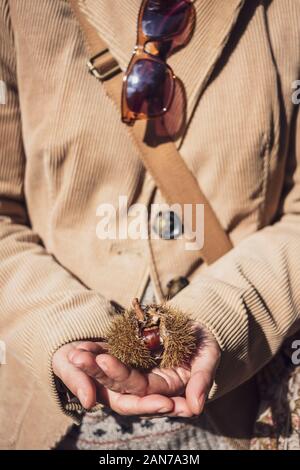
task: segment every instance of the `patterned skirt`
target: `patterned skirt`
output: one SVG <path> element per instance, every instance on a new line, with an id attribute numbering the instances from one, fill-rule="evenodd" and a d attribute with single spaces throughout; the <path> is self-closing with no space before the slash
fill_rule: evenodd
<path id="1" fill-rule="evenodd" d="M 256 423 L 253 437 L 250 448 L 253 450 L 300 450 L 300 369 L 299 365 L 294 365 L 292 359 L 293 351 L 291 347 L 295 339 L 299 343 L 300 333 L 297 338 L 289 339 L 280 352 L 258 375 L 258 382 L 260 393 L 260 411 Z"/>

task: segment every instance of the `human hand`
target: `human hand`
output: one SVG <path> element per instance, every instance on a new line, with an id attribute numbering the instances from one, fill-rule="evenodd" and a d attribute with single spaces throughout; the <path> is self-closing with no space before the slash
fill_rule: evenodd
<path id="1" fill-rule="evenodd" d="M 91 367 L 97 368 L 96 358 L 107 352 L 104 343 L 87 341 L 79 341 L 64 345 L 55 352 L 52 359 L 52 367 L 54 373 L 79 400 L 85 409 L 89 409 L 95 406 L 96 402 L 102 403 L 108 406 L 119 414 L 127 415 L 150 415 L 170 412 L 173 408 L 173 403 L 169 398 L 155 394 L 144 396 L 140 393 L 129 395 L 115 392 L 102 386 L 98 380 L 80 368 L 72 363 L 71 359 L 76 356 L 81 361 L 77 353 L 85 355 L 84 364 L 90 371 Z M 135 383 L 135 373 L 132 371 L 133 382 Z"/>
<path id="2" fill-rule="evenodd" d="M 156 368 L 146 374 L 126 366 L 105 351 L 104 344 L 87 342 L 78 344 L 67 353 L 69 363 L 80 372 L 85 374 L 86 380 L 92 380 L 94 390 L 93 395 L 88 395 L 94 398 L 98 392 L 99 399 L 119 414 L 128 415 L 140 415 L 165 413 L 169 416 L 191 417 L 202 412 L 207 395 L 211 387 L 220 356 L 220 350 L 216 341 L 210 333 L 199 326 L 197 330 L 199 338 L 199 348 L 189 367 L 179 367 L 172 369 L 162 369 Z"/>

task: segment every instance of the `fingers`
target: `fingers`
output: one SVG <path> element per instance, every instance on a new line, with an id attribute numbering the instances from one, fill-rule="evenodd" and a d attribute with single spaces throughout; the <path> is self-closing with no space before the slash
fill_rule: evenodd
<path id="1" fill-rule="evenodd" d="M 92 380 L 89 376 L 69 362 L 67 355 L 71 350 L 72 346 L 70 348 L 64 347 L 56 353 L 53 358 L 53 370 L 56 376 L 58 376 L 66 386 L 80 401 L 84 408 L 88 409 L 94 406 L 96 402 L 96 387 Z"/>
<path id="2" fill-rule="evenodd" d="M 110 407 L 112 410 L 121 415 L 146 415 L 171 413 L 175 405 L 171 399 L 160 395 L 154 394 L 143 397 L 129 391 L 131 387 L 138 390 L 139 386 L 136 382 L 143 382 L 143 390 L 147 385 L 147 381 L 144 376 L 137 371 L 128 369 L 116 359 L 111 356 L 105 358 L 107 363 L 111 366 L 110 376 L 107 376 L 98 365 L 99 359 L 103 357 L 98 355 L 96 363 L 95 357 L 92 353 L 85 351 L 79 351 L 73 354 L 73 360 L 79 369 L 84 374 L 89 374 L 92 378 L 97 380 L 99 384 L 97 388 L 97 400 L 102 403 Z M 120 391 L 112 391 L 111 386 Z M 126 390 L 124 393 L 125 383 L 126 385 Z M 106 388 L 102 385 L 106 383 Z"/>
<path id="3" fill-rule="evenodd" d="M 188 406 L 192 413 L 199 416 L 202 412 L 205 404 L 206 398 L 211 386 L 211 380 L 212 382 L 211 374 L 199 370 L 199 371 L 193 374 L 187 386 L 186 391 L 186 399 Z"/>
<path id="4" fill-rule="evenodd" d="M 191 377 L 186 388 L 186 398 L 189 407 L 194 414 L 199 415 L 203 410 L 207 396 L 209 392 L 213 382 L 216 370 L 218 366 L 220 358 L 220 350 L 216 342 L 213 340 L 208 342 L 203 350 L 202 349 L 192 363 L 191 373 Z"/>
<path id="5" fill-rule="evenodd" d="M 121 394 L 108 390 L 103 387 L 99 387 L 97 397 L 99 402 L 105 404 L 118 414 L 126 416 L 132 416 L 136 415 L 142 417 L 148 416 L 149 418 L 158 416 L 165 417 L 177 417 L 190 418 L 194 416 L 189 407 L 184 397 L 174 397 L 170 398 L 155 394 L 144 397 L 140 397 L 133 395 Z"/>
<path id="6" fill-rule="evenodd" d="M 97 356 L 96 363 L 103 373 L 103 374 L 99 379 L 100 383 L 111 390 L 121 393 L 127 393 L 142 396 L 147 393 L 147 377 L 136 369 L 132 369 L 126 366 L 113 356 L 106 354 Z"/>
<path id="7" fill-rule="evenodd" d="M 193 412 L 190 409 L 185 398 L 183 397 L 177 397 L 179 396 L 171 398 L 174 404 L 174 407 L 172 412 L 167 414 L 170 417 L 175 417 L 180 418 L 178 417 L 185 418 L 190 418 L 194 416 Z"/>
<path id="8" fill-rule="evenodd" d="M 79 342 L 72 350 L 69 354 L 69 360 L 72 360 L 72 355 L 77 353 L 77 351 L 81 351 L 81 350 L 90 352 L 97 355 L 98 354 L 102 354 L 100 353 L 106 352 L 105 343 L 96 342 L 88 341 L 82 341 L 84 342 Z"/>
<path id="9" fill-rule="evenodd" d="M 114 357 L 107 354 L 103 354 L 96 356 L 88 352 L 78 351 L 72 354 L 72 363 L 90 376 L 103 386 L 115 392 L 133 394 L 141 397 L 147 393 L 147 386 L 148 384 L 146 376 L 142 374 L 138 371 L 127 367 Z"/>
<path id="10" fill-rule="evenodd" d="M 100 401 L 108 405 L 116 412 L 123 415 L 151 415 L 161 414 L 172 416 L 189 418 L 202 412 L 206 398 L 214 378 L 220 355 L 220 349 L 213 338 L 208 337 L 193 361 L 190 370 L 186 368 L 166 369 L 154 369 L 150 374 L 144 374 L 139 371 L 127 367 L 114 357 L 106 353 L 105 343 L 83 342 L 72 347 L 67 356 L 74 367 L 73 371 L 69 368 L 57 375 L 62 376 L 64 382 L 77 397 L 80 393 L 84 407 L 94 406 L 90 402 L 95 400 L 96 393 L 102 397 Z M 75 371 L 81 372 L 84 376 L 77 376 L 74 381 Z M 83 389 L 88 390 L 84 398 Z M 87 378 L 90 380 L 89 384 L 85 383 Z M 185 390 L 186 398 L 182 396 Z"/>
<path id="11" fill-rule="evenodd" d="M 76 348 L 88 351 L 93 352 L 96 354 L 99 354 L 103 352 L 107 352 L 107 343 L 103 342 L 89 341 L 83 341 L 78 344 L 77 344 Z"/>
<path id="12" fill-rule="evenodd" d="M 125 395 L 110 391 L 107 392 L 108 397 L 109 405 L 114 411 L 121 415 L 135 415 L 140 416 L 161 414 L 172 413 L 174 408 L 174 402 L 170 398 L 159 395 L 148 395 L 144 397 L 139 397 L 135 395 Z"/>
<path id="13" fill-rule="evenodd" d="M 138 389 L 136 382 L 143 383 L 143 387 L 147 386 L 147 381 L 144 376 L 137 371 L 133 371 L 127 368 L 114 358 L 108 355 L 108 363 L 112 368 L 112 377 L 106 376 L 95 360 L 95 355 L 91 352 L 81 349 L 82 343 L 79 350 L 75 346 L 70 344 L 63 347 L 54 354 L 53 361 L 53 368 L 54 372 L 63 382 L 74 395 L 78 397 L 83 407 L 88 409 L 95 405 L 97 399 L 108 406 L 117 413 L 123 415 L 152 415 L 172 413 L 174 408 L 174 402 L 169 398 L 161 395 L 153 394 L 143 397 L 127 392 L 124 394 L 108 390 L 101 386 L 96 387 L 93 379 L 85 372 L 85 368 L 92 375 L 100 379 L 104 382 L 116 382 L 120 388 L 120 383 L 124 380 L 127 384 L 129 390 L 131 381 L 133 384 L 133 388 Z M 77 359 L 81 366 L 84 364 L 83 370 L 69 361 L 68 356 L 72 357 L 75 362 Z M 91 348 L 89 343 L 87 349 L 96 351 L 96 348 Z"/>
<path id="14" fill-rule="evenodd" d="M 133 415 L 155 417 L 159 416 L 166 417 L 175 417 L 190 418 L 194 416 L 189 407 L 184 397 L 176 397 L 170 398 L 159 395 L 149 395 L 145 397 L 139 397 L 132 395 L 127 395 L 117 394 L 108 390 L 106 392 L 106 399 L 101 394 L 101 401 L 107 403 L 109 407 L 119 414 L 129 416 Z"/>
<path id="15" fill-rule="evenodd" d="M 175 370 L 161 369 L 156 369 L 148 374 L 143 374 L 136 370 L 127 367 L 114 357 L 107 354 L 103 354 L 99 355 L 95 358 L 93 354 L 79 350 L 72 353 L 71 359 L 73 364 L 79 367 L 91 377 L 97 380 L 103 386 L 113 391 L 121 393 L 128 393 L 140 396 L 156 394 L 164 395 L 169 397 L 182 394 L 190 376 L 190 371 L 183 368 L 179 368 Z"/>
<path id="16" fill-rule="evenodd" d="M 169 370 L 156 370 L 156 373 L 149 374 L 148 379 L 148 390 L 146 377 L 136 371 L 129 369 L 112 356 L 102 355 L 96 358 L 94 355 L 86 351 L 78 351 L 72 355 L 73 357 L 73 363 L 83 371 L 98 382 L 100 386 L 97 389 L 97 397 L 98 401 L 105 404 L 117 413 L 123 415 L 162 415 L 173 417 L 190 417 L 194 415 L 189 408 L 186 401 L 183 397 L 168 398 L 164 395 L 164 391 L 170 395 L 172 390 L 176 390 L 177 386 L 176 380 L 179 380 L 182 392 L 184 390 L 183 381 L 186 382 L 191 373 L 186 370 L 180 371 L 183 377 L 180 381 L 175 371 Z M 110 370 L 105 374 L 101 367 L 105 368 L 106 366 L 110 366 Z M 146 395 L 142 400 L 143 395 L 139 395 L 135 392 L 139 390 Z M 155 389 L 162 392 L 150 392 Z"/>
<path id="17" fill-rule="evenodd" d="M 147 393 L 153 393 L 165 395 L 170 397 L 175 396 L 179 396 L 183 394 L 187 383 L 190 377 L 190 371 L 186 369 L 182 368 L 177 368 L 175 369 L 155 369 L 150 373 L 148 375 L 148 386 Z"/>

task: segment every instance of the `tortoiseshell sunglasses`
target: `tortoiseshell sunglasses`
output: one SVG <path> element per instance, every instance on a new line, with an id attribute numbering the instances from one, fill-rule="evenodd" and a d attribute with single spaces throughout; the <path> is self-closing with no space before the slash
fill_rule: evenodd
<path id="1" fill-rule="evenodd" d="M 168 57 L 174 49 L 184 44 L 184 33 L 190 24 L 193 17 L 193 0 L 143 0 L 139 14 L 137 43 L 132 58 L 125 74 L 122 93 L 122 121 L 131 124 L 140 119 L 150 119 L 162 116 L 169 110 L 174 96 L 175 86 L 175 75 L 166 61 Z"/>

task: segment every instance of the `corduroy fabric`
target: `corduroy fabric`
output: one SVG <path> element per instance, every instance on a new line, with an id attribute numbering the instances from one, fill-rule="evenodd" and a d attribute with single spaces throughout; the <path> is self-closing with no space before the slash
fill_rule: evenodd
<path id="1" fill-rule="evenodd" d="M 295 150 L 294 130 L 296 109 L 291 100 L 293 80 L 299 79 L 300 35 L 300 4 L 293 0 L 254 1 L 210 0 L 195 3 L 197 18 L 195 33 L 189 45 L 171 58 L 170 63 L 184 84 L 187 97 L 187 122 L 184 138 L 179 140 L 182 155 L 195 175 L 223 225 L 236 245 L 233 251 L 209 269 L 202 265 L 192 252 L 185 251 L 182 241 L 100 240 L 96 237 L 97 208 L 102 202 L 117 205 L 119 195 L 127 195 L 129 204 L 159 202 L 161 198 L 148 174 L 143 169 L 135 146 L 115 107 L 99 82 L 86 73 L 83 37 L 67 2 L 62 0 L 0 0 L 0 79 L 7 84 L 7 103 L 0 106 L 0 312 L 0 339 L 6 342 L 8 363 L 0 367 L 0 448 L 46 448 L 54 445 L 70 424 L 70 419 L 62 414 L 53 384 L 51 357 L 56 348 L 69 341 L 102 336 L 110 320 L 110 300 L 127 306 L 133 297 L 142 295 L 150 272 L 157 296 L 163 300 L 169 279 L 182 275 L 189 277 L 191 284 L 172 301 L 212 330 L 223 352 L 211 398 L 218 398 L 253 376 L 276 352 L 285 338 L 299 328 L 300 293 L 300 208 L 299 151 Z M 139 0 L 84 0 L 90 17 L 124 68 L 134 44 Z M 233 414 L 229 406 L 226 413 L 216 413 L 220 428 Z M 245 392 L 243 399 L 248 405 L 253 398 Z M 238 431 L 237 415 L 230 424 Z M 215 401 L 215 408 L 222 408 L 222 398 Z"/>

